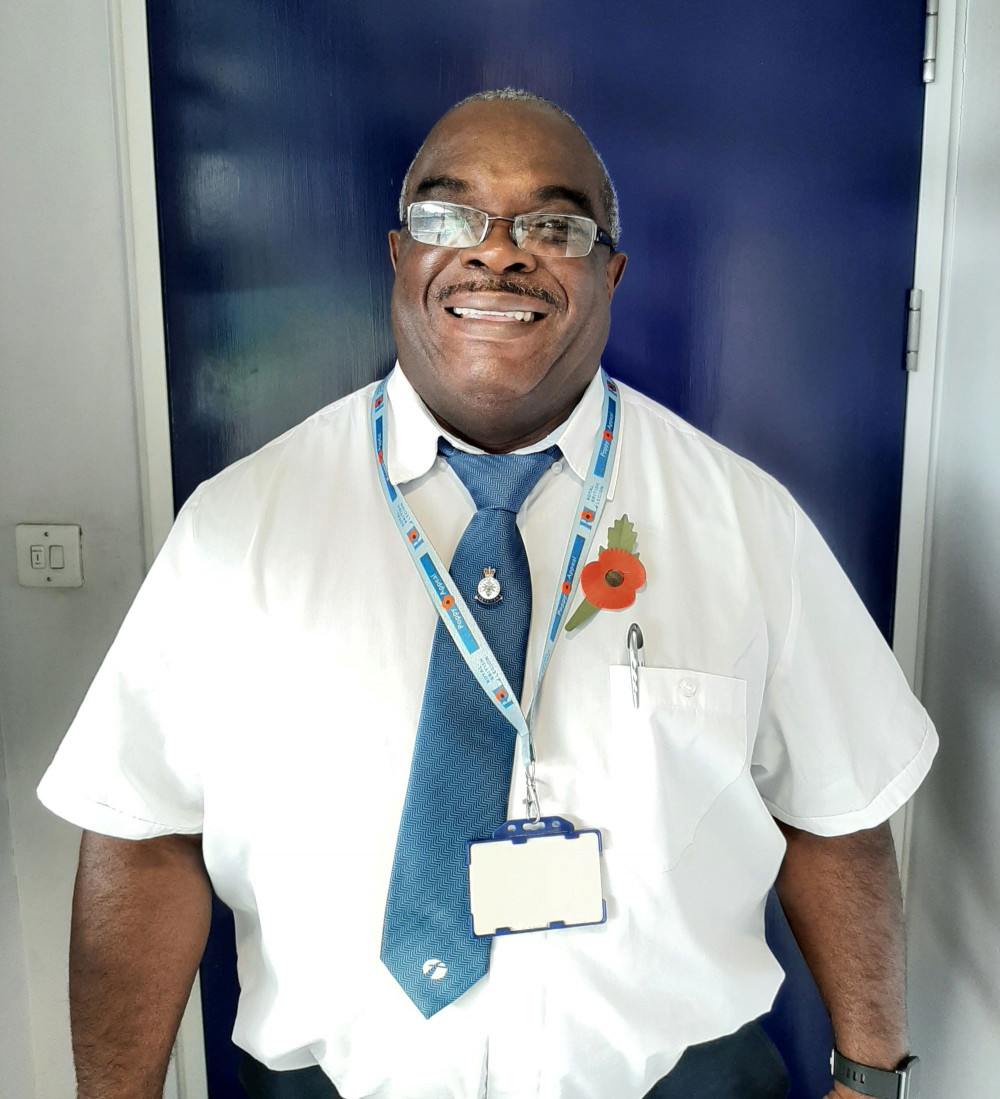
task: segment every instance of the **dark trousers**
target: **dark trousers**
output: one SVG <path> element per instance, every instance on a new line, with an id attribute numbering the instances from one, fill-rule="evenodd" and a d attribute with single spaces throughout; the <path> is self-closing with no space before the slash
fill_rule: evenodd
<path id="1" fill-rule="evenodd" d="M 786 1099 L 789 1087 L 789 1077 L 779 1053 L 759 1025 L 753 1021 L 730 1035 L 688 1048 L 672 1071 L 652 1088 L 645 1099 Z M 248 1056 L 241 1067 L 240 1080 L 250 1099 L 341 1099 L 339 1092 L 319 1067 L 275 1073 Z M 607 1099 L 621 1099 L 610 1095 Z"/>

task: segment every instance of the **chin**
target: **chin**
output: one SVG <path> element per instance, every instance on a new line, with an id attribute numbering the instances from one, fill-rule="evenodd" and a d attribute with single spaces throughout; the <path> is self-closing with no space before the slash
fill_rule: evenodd
<path id="1" fill-rule="evenodd" d="M 521 446 L 525 438 L 551 417 L 551 401 L 537 391 L 537 379 L 485 372 L 481 375 L 471 372 L 463 375 L 463 385 L 452 385 L 439 408 L 433 409 L 443 423 L 460 436 L 488 450 L 505 451 L 516 439 Z"/>
<path id="2" fill-rule="evenodd" d="M 500 407 L 530 395 L 547 376 L 552 364 L 515 358 L 468 356 L 450 358 L 453 365 L 445 365 L 441 373 L 442 382 L 453 392 L 462 392 L 466 400 L 482 408 L 495 403 Z"/>

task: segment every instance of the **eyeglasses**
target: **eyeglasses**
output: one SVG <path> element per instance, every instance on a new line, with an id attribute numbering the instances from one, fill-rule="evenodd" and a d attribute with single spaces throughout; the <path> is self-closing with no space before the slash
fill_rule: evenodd
<path id="1" fill-rule="evenodd" d="M 519 215 L 515 218 L 493 217 L 480 210 L 462 205 L 437 201 L 423 201 L 410 204 L 405 211 L 404 223 L 413 239 L 423 244 L 458 249 L 476 247 L 484 241 L 492 221 L 510 221 L 510 235 L 518 248 L 535 255 L 551 258 L 577 258 L 589 255 L 595 242 L 614 248 L 612 238 L 588 217 L 556 213 L 538 212 Z"/>

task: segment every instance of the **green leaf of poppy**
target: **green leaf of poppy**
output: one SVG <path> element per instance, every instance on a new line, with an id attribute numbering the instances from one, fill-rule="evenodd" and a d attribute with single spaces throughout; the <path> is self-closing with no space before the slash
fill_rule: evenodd
<path id="1" fill-rule="evenodd" d="M 623 514 L 608 530 L 608 549 L 614 548 L 623 550 L 628 553 L 632 553 L 636 542 L 636 533 L 633 525 L 629 520 L 627 514 Z"/>
<path id="2" fill-rule="evenodd" d="M 564 628 L 567 632 L 577 627 L 598 611 L 599 608 L 585 599 L 584 600 L 566 623 Z"/>

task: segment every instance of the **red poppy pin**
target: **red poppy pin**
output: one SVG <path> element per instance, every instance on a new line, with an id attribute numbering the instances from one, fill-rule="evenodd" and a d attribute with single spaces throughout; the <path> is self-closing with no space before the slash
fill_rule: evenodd
<path id="1" fill-rule="evenodd" d="M 634 549 L 636 541 L 635 530 L 627 515 L 622 515 L 608 530 L 607 546 L 600 549 L 598 559 L 586 565 L 581 572 L 581 587 L 585 598 L 564 626 L 567 631 L 573 630 L 600 609 L 619 610 L 630 606 L 635 600 L 636 592 L 645 584 L 646 572 Z"/>

